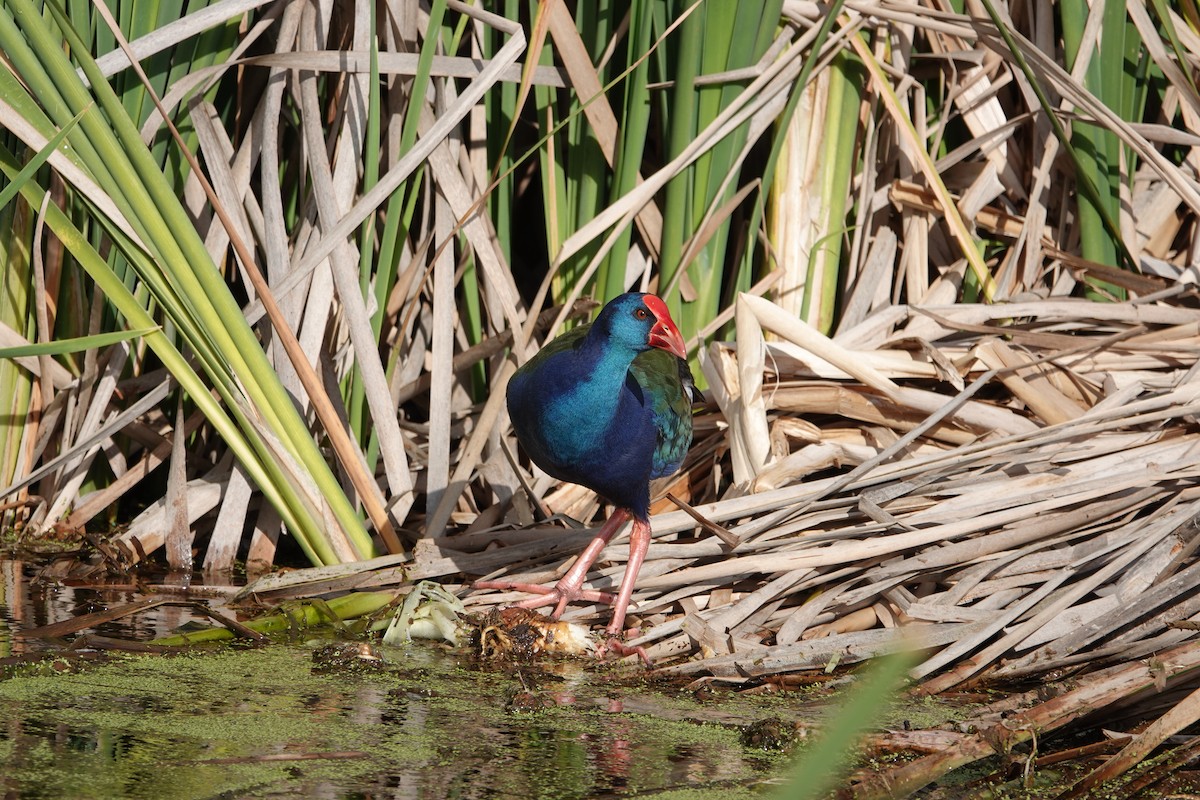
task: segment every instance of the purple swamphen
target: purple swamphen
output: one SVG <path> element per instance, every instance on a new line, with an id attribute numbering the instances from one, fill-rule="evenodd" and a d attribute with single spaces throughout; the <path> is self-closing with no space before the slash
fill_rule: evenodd
<path id="1" fill-rule="evenodd" d="M 619 639 L 638 572 L 650 545 L 649 482 L 678 470 L 692 441 L 692 375 L 686 361 L 686 345 L 663 300 L 651 294 L 627 293 L 610 301 L 592 324 L 576 328 L 551 341 L 515 373 L 508 386 L 507 405 L 516 436 L 533 461 L 553 477 L 590 488 L 615 505 L 614 511 L 568 572 L 552 588 L 519 583 L 481 582 L 479 586 L 520 589 L 541 595 L 518 604 L 530 608 L 555 603 L 552 619 L 559 619 L 569 602 L 580 599 L 613 604 L 608 647 L 620 653 L 640 652 L 640 648 L 627 649 Z M 586 574 L 610 539 L 632 517 L 629 559 L 617 595 L 582 589 Z"/>

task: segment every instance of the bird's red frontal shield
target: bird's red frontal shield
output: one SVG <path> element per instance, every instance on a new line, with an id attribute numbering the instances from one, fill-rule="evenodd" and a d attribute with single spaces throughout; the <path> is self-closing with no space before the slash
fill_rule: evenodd
<path id="1" fill-rule="evenodd" d="M 671 317 L 666 305 L 659 297 L 652 295 L 646 295 L 643 300 L 647 308 L 654 314 L 656 321 L 648 336 L 648 342 L 651 346 L 665 350 L 681 358 L 687 358 L 686 345 L 681 333 Z"/>

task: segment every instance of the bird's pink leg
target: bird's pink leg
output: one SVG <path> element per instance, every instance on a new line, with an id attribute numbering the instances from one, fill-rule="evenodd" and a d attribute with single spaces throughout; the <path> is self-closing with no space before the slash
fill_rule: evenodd
<path id="1" fill-rule="evenodd" d="M 630 535 L 630 551 L 627 564 L 613 608 L 612 620 L 605 631 L 611 636 L 619 636 L 623 630 L 623 625 L 638 573 L 647 554 L 651 539 L 651 529 L 648 521 L 635 518 Z"/>
<path id="2" fill-rule="evenodd" d="M 556 603 L 555 610 L 550 617 L 555 620 L 559 619 L 569 603 L 580 599 L 592 602 L 616 603 L 612 594 L 582 588 L 587 573 L 604 548 L 630 517 L 629 511 L 617 507 L 594 538 L 579 555 L 569 571 L 550 589 L 539 585 L 498 581 L 476 581 L 475 588 L 514 589 L 542 595 L 516 603 L 518 607 L 533 608 Z"/>
<path id="3" fill-rule="evenodd" d="M 651 540 L 651 528 L 648 521 L 635 518 L 630 535 L 630 552 L 626 567 L 613 608 L 612 619 L 605 632 L 609 638 L 606 649 L 623 656 L 636 654 L 650 667 L 651 661 L 642 647 L 629 647 L 621 639 L 626 614 L 640 568 L 645 559 Z"/>

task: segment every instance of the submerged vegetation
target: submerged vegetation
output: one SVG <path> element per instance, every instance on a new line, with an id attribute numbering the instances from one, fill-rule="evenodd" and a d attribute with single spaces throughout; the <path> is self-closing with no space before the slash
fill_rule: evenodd
<path id="1" fill-rule="evenodd" d="M 1192 673 L 1200 655 L 1197 553 L 1198 271 L 1200 11 L 1193 0 L 1092 3 L 637 0 L 616 3 L 516 2 L 161 4 L 155 20 L 130 5 L 6 0 L 0 6 L 0 139 L 0 529 L 22 544 L 85 541 L 101 568 L 120 573 L 153 559 L 221 581 L 303 561 L 326 569 L 261 577 L 247 591 L 264 602 L 365 590 L 393 593 L 434 578 L 482 613 L 515 595 L 469 590 L 481 575 L 544 582 L 604 515 L 596 496 L 536 473 L 514 448 L 503 400 L 507 378 L 546 339 L 630 287 L 660 293 L 680 322 L 706 393 L 684 470 L 656 487 L 655 541 L 635 597 L 637 638 L 665 673 L 742 682 L 824 671 L 914 646 L 923 653 L 908 673 L 927 695 L 1049 675 L 1076 681 L 1020 712 L 1030 731 L 1060 730 L 1088 710 L 1134 703 L 1154 723 L 1088 780 L 1112 780 L 1200 717 Z M 890 776 L 911 786 L 990 751 L 995 736 L 966 732 Z M 621 564 L 592 571 L 590 583 L 607 589 Z"/>

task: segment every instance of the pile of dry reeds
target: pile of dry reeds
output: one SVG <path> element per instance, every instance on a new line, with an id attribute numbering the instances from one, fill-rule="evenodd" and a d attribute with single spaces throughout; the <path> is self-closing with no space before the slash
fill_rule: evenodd
<path id="1" fill-rule="evenodd" d="M 830 340 L 761 298 L 744 295 L 737 304 L 737 345 L 712 345 L 703 360 L 712 402 L 697 417 L 697 440 L 682 472 L 656 488 L 694 505 L 705 525 L 663 498 L 655 505 L 655 540 L 634 595 L 634 612 L 644 631 L 636 640 L 667 674 L 751 677 L 851 663 L 899 648 L 921 648 L 927 655 L 912 673 L 935 692 L 982 678 L 1011 678 L 1140 659 L 1189 639 L 1200 618 L 1200 561 L 1195 556 L 1200 439 L 1194 416 L 1200 408 L 1196 296 L 1187 285 L 1162 282 L 1160 290 L 1132 302 L 1103 304 L 1054 297 L 995 305 L 897 306 Z M 591 535 L 578 520 L 598 524 L 604 514 L 592 492 L 564 484 L 544 498 L 553 521 L 513 527 L 526 505 L 518 493 L 505 521 L 487 508 L 461 534 L 418 542 L 412 554 L 334 569 L 337 576 L 304 592 L 391 585 L 428 578 L 464 584 L 483 575 L 552 583 Z M 618 537 L 589 579 L 593 587 L 614 587 L 624 568 L 625 551 Z M 517 600 L 518 593 L 474 592 L 465 601 L 476 608 Z M 602 622 L 607 609 L 575 606 L 565 618 Z"/>
<path id="2" fill-rule="evenodd" d="M 1194 558 L 1200 447 L 1197 315 L 1191 290 L 1178 286 L 1133 302 L 1104 305 L 1058 298 L 994 305 L 897 308 L 833 339 L 821 336 L 764 300 L 744 296 L 738 305 L 738 345 L 711 347 L 704 365 L 716 407 L 698 417 L 697 443 L 683 473 L 663 488 L 692 501 L 704 517 L 725 526 L 737 541 L 733 548 L 679 511 L 655 517 L 656 537 L 634 599 L 647 630 L 637 641 L 662 663 L 701 653 L 666 668 L 678 674 L 760 675 L 855 661 L 914 644 L 930 651 L 915 675 L 939 673 L 935 686 L 945 689 L 979 676 L 1010 677 L 1143 657 L 1189 638 L 1200 615 L 1200 564 Z M 561 528 L 470 533 L 431 547 L 462 571 L 548 581 L 587 534 L 564 534 Z M 577 515 L 592 499 L 566 487 L 549 498 L 551 509 Z M 623 566 L 617 562 L 593 578 L 596 586 L 614 585 Z M 725 463 L 732 464 L 733 490 L 713 498 Z M 514 596 L 491 593 L 470 598 L 475 603 L 507 602 Z M 606 552 L 611 561 L 623 558 L 619 546 Z"/>

